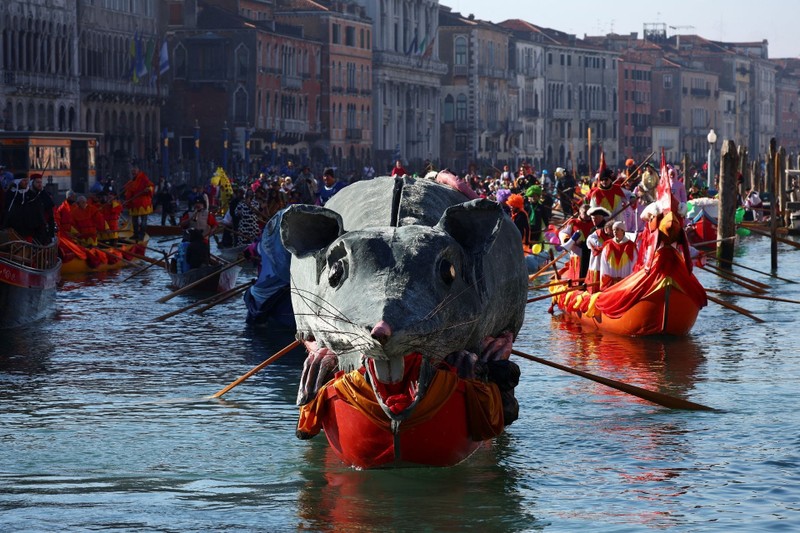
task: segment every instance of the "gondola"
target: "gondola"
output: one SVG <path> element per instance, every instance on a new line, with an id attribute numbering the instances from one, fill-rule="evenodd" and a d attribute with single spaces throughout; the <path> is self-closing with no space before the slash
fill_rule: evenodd
<path id="1" fill-rule="evenodd" d="M 76 275 L 117 270 L 129 265 L 131 260 L 137 255 L 145 255 L 148 236 L 142 241 L 135 243 L 122 243 L 115 246 L 108 245 L 95 248 L 87 248 L 78 244 L 68 237 L 61 235 L 58 246 L 59 252 L 62 259 L 61 271 L 62 275 Z"/>

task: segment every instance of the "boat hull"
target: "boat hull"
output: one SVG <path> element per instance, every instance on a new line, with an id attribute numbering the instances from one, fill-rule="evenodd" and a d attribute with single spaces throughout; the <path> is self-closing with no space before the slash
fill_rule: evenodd
<path id="1" fill-rule="evenodd" d="M 579 321 L 585 326 L 606 332 L 631 336 L 664 335 L 682 336 L 687 335 L 695 324 L 700 308 L 696 306 L 691 298 L 672 285 L 667 286 L 651 294 L 634 305 L 620 317 L 614 318 L 602 315 L 591 316 L 579 311 L 564 311 L 569 318 Z"/>
<path id="2" fill-rule="evenodd" d="M 223 270 L 224 265 L 214 265 L 212 266 L 204 266 L 181 273 L 170 272 L 171 283 L 170 287 L 177 290 L 183 288 L 204 278 L 209 278 L 192 289 L 201 292 L 225 292 L 233 288 L 241 268 L 236 266 Z"/>
<path id="3" fill-rule="evenodd" d="M 54 309 L 57 286 L 59 280 L 61 263 L 58 259 L 53 267 L 43 270 L 30 268 L 0 258 L 0 329 L 8 329 L 24 326 L 51 315 Z"/>
<path id="4" fill-rule="evenodd" d="M 322 422 L 326 437 L 335 454 L 346 464 L 363 469 L 417 466 L 430 466 L 441 467 L 452 466 L 465 460 L 487 441 L 474 441 L 470 436 L 467 424 L 467 407 L 463 382 L 455 391 L 434 416 L 421 424 L 405 429 L 402 422 L 397 434 L 380 427 L 343 399 L 333 387 L 325 389 L 327 404 Z"/>
<path id="5" fill-rule="evenodd" d="M 569 319 L 578 321 L 586 326 L 611 333 L 634 336 L 655 335 L 669 335 L 680 336 L 688 334 L 694 325 L 700 310 L 707 302 L 704 289 L 686 266 L 684 260 L 674 248 L 667 247 L 657 250 L 654 264 L 648 269 L 641 269 L 610 288 L 595 294 L 573 292 L 565 292 L 560 286 L 549 289 L 554 293 L 553 302 Z"/>

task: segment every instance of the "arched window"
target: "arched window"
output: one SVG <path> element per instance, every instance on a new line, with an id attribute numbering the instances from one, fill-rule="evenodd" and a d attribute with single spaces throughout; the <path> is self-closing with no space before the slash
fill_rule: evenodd
<path id="1" fill-rule="evenodd" d="M 244 44 L 240 44 L 235 51 L 235 74 L 237 79 L 246 79 L 249 71 L 249 51 Z"/>
<path id="2" fill-rule="evenodd" d="M 467 66 L 467 41 L 466 37 L 462 36 L 457 36 L 454 40 L 454 66 Z"/>
<path id="3" fill-rule="evenodd" d="M 444 111 L 443 113 L 445 122 L 452 122 L 454 119 L 454 99 L 452 95 L 446 95 L 444 102 Z"/>
<path id="4" fill-rule="evenodd" d="M 174 77 L 178 79 L 185 79 L 187 74 L 187 52 L 182 43 L 178 43 L 174 49 L 173 54 L 174 73 Z"/>

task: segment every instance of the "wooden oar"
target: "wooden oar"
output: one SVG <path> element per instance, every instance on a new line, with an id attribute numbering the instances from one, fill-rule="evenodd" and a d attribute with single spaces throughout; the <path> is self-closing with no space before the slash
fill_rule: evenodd
<path id="1" fill-rule="evenodd" d="M 775 235 L 775 240 L 777 241 L 794 247 L 800 249 L 800 243 L 796 242 L 792 240 L 776 236 Z M 742 226 L 754 233 L 762 236 L 771 237 L 770 233 L 750 226 Z"/>
<path id="2" fill-rule="evenodd" d="M 160 266 L 166 267 L 166 263 L 162 260 L 158 260 L 148 257 L 148 256 L 135 253 L 128 250 L 119 250 L 125 255 L 129 255 L 138 259 L 140 259 L 150 263 L 154 263 Z"/>
<path id="3" fill-rule="evenodd" d="M 729 303 L 717 298 L 707 294 L 706 297 L 708 300 L 718 304 L 729 309 L 739 312 L 741 314 L 746 316 L 759 323 L 763 323 L 764 320 L 754 315 L 747 310 L 739 306 Z"/>
<path id="4" fill-rule="evenodd" d="M 783 281 L 789 283 L 796 284 L 797 281 L 792 280 L 778 276 L 775 274 L 763 271 L 758 270 L 724 258 L 715 257 L 711 257 L 719 262 L 723 262 L 737 267 L 755 272 L 764 275 Z"/>
<path id="5" fill-rule="evenodd" d="M 556 286 L 567 284 L 573 282 L 579 282 L 583 281 L 583 277 L 575 280 L 570 279 L 566 279 L 554 281 L 545 284 L 529 286 L 529 290 L 547 289 L 551 287 Z"/>
<path id="6" fill-rule="evenodd" d="M 185 286 L 157 300 L 158 303 L 163 303 L 200 285 L 216 275 L 237 265 L 245 261 L 245 257 L 224 266 L 219 270 L 217 270 L 208 275 Z"/>
<path id="7" fill-rule="evenodd" d="M 800 304 L 800 300 L 796 300 L 774 297 L 767 296 L 758 294 L 753 294 L 734 291 L 730 291 L 705 288 L 706 292 L 717 294 L 746 297 L 749 298 L 760 299 L 770 301 L 790 303 L 796 304 Z"/>
<path id="8" fill-rule="evenodd" d="M 716 271 L 731 276 L 744 282 L 760 288 L 766 290 L 770 289 L 770 285 L 758 281 L 748 277 L 741 274 L 736 273 L 728 269 L 724 269 L 717 265 L 708 264 L 712 268 Z"/>
<path id="9" fill-rule="evenodd" d="M 219 304 L 229 300 L 229 299 L 242 293 L 254 284 L 256 280 L 252 280 L 248 282 L 235 287 L 232 289 L 221 294 L 218 298 L 199 309 L 194 310 L 192 314 L 202 314 L 206 311 Z"/>
<path id="10" fill-rule="evenodd" d="M 704 266 L 698 266 L 700 269 L 715 275 L 722 277 L 722 278 L 737 284 L 754 292 L 758 293 L 762 293 L 767 292 L 762 288 L 754 285 L 748 284 L 738 280 L 732 276 L 725 273 L 716 271 L 711 269 Z"/>
<path id="11" fill-rule="evenodd" d="M 161 321 L 194 308 L 211 302 L 209 308 L 219 302 L 221 298 L 227 299 L 228 296 L 232 296 L 244 286 L 245 288 L 250 286 L 253 282 L 249 282 L 249 283 L 238 286 L 221 293 L 217 293 L 209 297 L 187 305 L 183 307 L 160 316 L 154 319 L 156 321 Z"/>
<path id="12" fill-rule="evenodd" d="M 208 398 L 211 399 L 220 397 L 253 375 L 300 345 L 300 341 L 295 340 L 284 348 L 243 375 L 230 384 Z"/>
<path id="13" fill-rule="evenodd" d="M 526 303 L 531 303 L 553 297 L 563 294 L 580 290 L 581 291 L 585 290 L 585 288 L 582 284 L 581 286 L 572 288 L 565 290 L 552 293 L 528 299 Z M 595 283 L 586 284 L 589 286 L 599 285 L 599 282 L 593 282 Z"/>
<path id="14" fill-rule="evenodd" d="M 576 375 L 589 379 L 615 389 L 665 407 L 673 409 L 696 410 L 702 410 L 713 411 L 713 408 L 700 404 L 661 393 L 641 388 L 636 386 L 595 375 L 590 373 L 572 368 L 513 349 L 511 353 L 526 359 L 533 361 Z"/>
<path id="15" fill-rule="evenodd" d="M 554 264 L 569 252 L 565 250 L 558 256 L 554 259 L 548 262 L 535 273 L 529 276 L 529 280 L 533 280 L 540 275 Z"/>
<path id="16" fill-rule="evenodd" d="M 727 237 L 720 239 L 704 241 L 696 243 L 690 243 L 693 247 L 697 247 L 726 241 L 736 239 L 737 236 L 733 236 Z"/>

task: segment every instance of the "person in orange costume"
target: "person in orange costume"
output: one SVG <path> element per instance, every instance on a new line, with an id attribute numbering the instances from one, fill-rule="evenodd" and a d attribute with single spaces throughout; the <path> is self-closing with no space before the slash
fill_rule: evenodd
<path id="1" fill-rule="evenodd" d="M 55 209 L 54 216 L 55 223 L 60 233 L 69 234 L 72 228 L 72 222 L 71 209 L 76 200 L 76 194 L 71 190 L 67 192 L 65 200 Z"/>
<path id="2" fill-rule="evenodd" d="M 119 219 L 123 209 L 122 205 L 117 199 L 112 191 L 104 191 L 100 197 L 101 202 L 99 208 L 105 223 L 105 229 L 99 233 L 99 238 L 104 241 L 115 241 L 118 239 Z"/>
<path id="3" fill-rule="evenodd" d="M 73 225 L 73 231 L 76 235 L 78 242 L 84 246 L 96 246 L 98 232 L 105 230 L 105 221 L 99 210 L 94 205 L 89 204 L 85 196 L 79 196 L 76 202 L 71 208 L 71 213 Z"/>
<path id="4" fill-rule="evenodd" d="M 147 176 L 141 169 L 138 162 L 133 161 L 131 165 L 131 180 L 127 182 L 123 188 L 125 199 L 124 205 L 128 208 L 131 217 L 133 228 L 133 238 L 138 241 L 143 240 L 146 232 L 147 220 L 147 215 L 153 212 L 152 198 L 155 190 L 154 185 Z"/>

